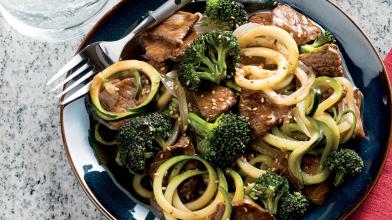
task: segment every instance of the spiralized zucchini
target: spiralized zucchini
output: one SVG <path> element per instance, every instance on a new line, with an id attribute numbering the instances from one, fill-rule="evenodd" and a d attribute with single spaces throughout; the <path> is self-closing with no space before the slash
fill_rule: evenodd
<path id="1" fill-rule="evenodd" d="M 304 100 L 308 95 L 315 80 L 315 74 L 311 71 L 307 71 L 308 75 L 303 69 L 297 67 L 299 54 L 297 46 L 292 36 L 287 32 L 279 27 L 258 25 L 250 23 L 239 27 L 234 33 L 240 43 L 241 49 L 241 55 L 247 57 L 261 57 L 266 58 L 266 64 L 271 62 L 277 65 L 277 70 L 270 70 L 264 69 L 260 66 L 250 65 L 241 66 L 237 69 L 235 79 L 236 83 L 242 87 L 251 90 L 260 90 L 264 92 L 273 103 L 280 105 L 294 105 Z M 301 87 L 288 96 L 279 94 L 276 90 L 284 89 L 293 82 L 294 76 L 300 81 Z"/>
<path id="2" fill-rule="evenodd" d="M 133 189 L 134 189 L 137 194 L 145 198 L 151 198 L 153 197 L 153 193 L 150 191 L 144 188 L 141 184 L 142 179 L 148 175 L 146 174 L 142 174 L 144 175 L 134 175 L 132 182 Z"/>
<path id="3" fill-rule="evenodd" d="M 295 41 L 291 35 L 286 31 L 281 28 L 274 26 L 267 26 L 250 23 L 251 24 L 245 24 L 241 26 L 233 33 L 237 38 L 241 48 L 246 48 L 250 45 L 254 45 L 254 40 L 260 37 L 269 37 L 275 39 L 287 48 L 287 52 L 288 58 L 287 56 L 288 64 L 288 72 L 293 72 L 296 68 L 299 55 L 298 47 Z"/>
<path id="4" fill-rule="evenodd" d="M 264 174 L 268 171 L 264 170 L 262 170 L 250 164 L 246 159 L 246 158 L 243 157 L 237 160 L 237 164 L 243 173 L 247 174 L 246 175 L 255 179 Z"/>
<path id="5" fill-rule="evenodd" d="M 218 191 L 218 187 L 221 187 L 227 191 L 228 189 L 227 183 L 223 173 L 220 169 L 215 170 L 210 164 L 200 157 L 194 156 L 183 156 L 177 156 L 170 159 L 161 164 L 154 176 L 153 183 L 153 190 L 154 196 L 159 206 L 163 209 L 166 219 L 199 219 L 204 218 L 214 213 L 216 210 L 218 203 L 224 202 L 222 194 Z M 200 209 L 192 211 L 189 207 L 189 203 L 184 205 L 177 195 L 175 196 L 178 185 L 186 179 L 196 175 L 202 175 L 208 173 L 209 179 L 207 189 L 199 199 L 199 202 L 193 201 L 195 207 L 199 207 L 201 203 L 204 206 Z M 184 161 L 188 161 L 191 160 L 196 160 L 202 163 L 207 168 L 207 172 L 194 170 L 192 171 L 187 171 L 172 178 L 167 187 L 165 193 L 163 193 L 162 183 L 164 177 L 173 166 Z M 208 189 L 211 184 L 211 190 Z M 211 199 L 215 196 L 215 199 Z"/>

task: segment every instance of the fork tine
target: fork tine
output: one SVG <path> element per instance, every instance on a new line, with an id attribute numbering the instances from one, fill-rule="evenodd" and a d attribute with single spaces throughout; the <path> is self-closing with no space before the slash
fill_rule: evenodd
<path id="1" fill-rule="evenodd" d="M 65 99 L 65 100 L 60 104 L 65 105 L 72 101 L 89 92 L 92 82 L 90 82 L 84 86 L 80 89 Z"/>
<path id="2" fill-rule="evenodd" d="M 57 96 L 58 98 L 65 94 L 81 83 L 87 79 L 95 74 L 95 72 L 93 68 L 92 70 L 91 70 L 71 85 L 69 86 L 63 91 L 58 95 Z"/>
<path id="3" fill-rule="evenodd" d="M 85 64 L 79 68 L 69 76 L 63 81 L 61 82 L 57 85 L 51 90 L 53 92 L 63 85 L 68 82 L 76 76 L 80 75 L 81 74 L 89 68 L 91 66 L 87 63 Z"/>
<path id="4" fill-rule="evenodd" d="M 65 74 L 70 70 L 82 62 L 84 59 L 81 55 L 77 54 L 54 75 L 47 83 L 48 86 L 50 84 L 60 77 Z"/>

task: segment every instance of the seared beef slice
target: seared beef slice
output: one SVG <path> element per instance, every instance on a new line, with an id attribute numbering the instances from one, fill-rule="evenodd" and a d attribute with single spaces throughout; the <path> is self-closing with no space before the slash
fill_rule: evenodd
<path id="1" fill-rule="evenodd" d="M 238 201 L 233 203 L 233 207 L 232 212 L 231 219 L 238 220 L 276 220 L 276 218 L 265 209 L 261 207 L 250 199 L 242 199 L 244 200 Z"/>
<path id="2" fill-rule="evenodd" d="M 322 205 L 325 201 L 331 189 L 330 183 L 328 181 L 324 181 L 324 182 L 318 184 L 305 186 L 304 189 L 304 193 L 307 198 L 313 203 L 317 205 Z M 304 172 L 313 175 L 317 174 L 320 164 L 320 158 L 315 156 L 309 155 L 305 155 L 302 160 L 301 166 Z"/>
<path id="3" fill-rule="evenodd" d="M 249 22 L 254 23 L 265 25 L 271 25 L 272 21 L 272 13 L 270 12 L 259 12 L 261 13 L 256 13 L 256 14 L 251 16 L 248 20 Z"/>
<path id="4" fill-rule="evenodd" d="M 272 23 L 274 26 L 281 27 L 292 35 L 298 45 L 306 44 L 311 41 L 316 39 L 316 37 L 320 34 L 320 30 L 316 27 L 310 19 L 295 10 L 289 6 L 284 4 L 280 4 L 274 8 L 272 12 L 273 14 L 272 19 Z"/>
<path id="5" fill-rule="evenodd" d="M 157 62 L 162 62 L 168 59 L 176 59 L 180 56 L 182 56 L 185 49 L 188 45 L 192 43 L 197 36 L 194 32 L 190 33 L 193 25 L 199 19 L 198 15 L 186 12 L 180 11 L 175 14 L 162 23 L 157 26 L 149 32 L 146 33 L 143 37 L 143 44 L 148 58 Z"/>
<path id="6" fill-rule="evenodd" d="M 291 107 L 287 106 L 282 106 L 274 104 L 266 97 L 265 97 L 261 91 L 252 91 L 243 89 L 240 95 L 240 99 L 239 110 L 240 114 L 248 118 L 249 118 L 250 126 L 252 133 L 253 137 L 260 137 L 267 133 L 269 129 L 281 123 L 284 118 L 288 117 L 291 111 Z"/>
<path id="7" fill-rule="evenodd" d="M 237 101 L 234 92 L 230 89 L 226 87 L 222 86 L 215 86 L 211 88 L 206 90 L 195 92 L 195 99 L 196 105 L 202 117 L 208 121 L 213 121 L 223 113 L 227 111 L 237 103 Z"/>
<path id="8" fill-rule="evenodd" d="M 198 15 L 187 12 L 179 11 L 173 15 L 149 32 L 150 37 L 157 40 L 162 40 L 174 45 L 178 46 L 182 44 L 185 37 L 189 32 L 195 22 L 199 19 Z"/>
<path id="9" fill-rule="evenodd" d="M 310 53 L 300 55 L 300 60 L 305 64 L 313 69 L 317 76 L 330 76 L 334 77 L 343 76 L 343 71 L 342 60 L 337 48 L 336 44 L 327 44 L 317 50 Z"/>

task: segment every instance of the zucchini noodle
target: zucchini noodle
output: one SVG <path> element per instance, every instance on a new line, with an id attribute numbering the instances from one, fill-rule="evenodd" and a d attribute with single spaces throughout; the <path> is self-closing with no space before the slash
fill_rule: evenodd
<path id="1" fill-rule="evenodd" d="M 232 211 L 232 202 L 228 193 L 227 189 L 222 188 L 224 187 L 219 187 L 219 192 L 222 194 L 225 206 L 225 210 L 221 219 L 222 220 L 230 220 L 230 218 Z"/>
<path id="2" fill-rule="evenodd" d="M 265 70 L 254 66 L 251 69 L 248 65 L 239 70 L 237 70 L 235 80 L 238 85 L 244 88 L 252 90 L 260 90 L 269 88 L 274 85 L 282 81 L 289 73 L 288 68 L 288 63 L 286 59 L 283 55 L 278 52 L 268 48 L 259 47 L 255 48 L 249 48 L 241 49 L 241 54 L 242 54 L 248 57 L 256 56 L 260 57 L 264 57 L 268 58 L 272 60 L 276 63 L 278 67 L 276 71 Z M 251 76 L 255 79 L 248 80 L 246 77 L 248 73 L 246 70 L 250 71 Z"/>
<path id="3" fill-rule="evenodd" d="M 287 52 L 288 56 L 287 59 L 288 63 L 288 67 L 287 72 L 293 72 L 296 68 L 299 55 L 298 47 L 295 41 L 291 35 L 285 30 L 275 26 L 267 26 L 250 23 L 251 24 L 245 24 L 241 26 L 233 33 L 237 38 L 241 48 L 246 48 L 253 43 L 255 39 L 262 36 L 265 37 L 269 37 L 276 40 L 287 48 Z"/>
<path id="4" fill-rule="evenodd" d="M 353 135 L 356 127 L 357 121 L 356 115 L 355 112 L 355 105 L 354 100 L 353 89 L 352 85 L 349 80 L 343 77 L 336 77 L 335 79 L 342 84 L 343 87 L 346 93 L 344 99 L 343 98 L 343 103 L 347 105 L 344 109 L 344 107 L 339 107 L 339 111 L 343 112 L 342 113 L 342 118 L 338 124 L 340 132 L 343 135 L 347 131 L 347 135 L 341 140 L 341 143 L 344 143 L 348 141 Z M 348 114 L 343 114 L 346 113 Z"/>
<path id="5" fill-rule="evenodd" d="M 325 89 L 330 88 L 334 90 L 332 95 L 318 105 L 318 107 L 314 115 L 316 116 L 321 114 L 334 105 L 339 101 L 343 94 L 343 90 L 341 85 L 338 81 L 333 78 L 322 76 L 324 77 L 319 77 L 315 80 L 314 87 L 318 87 L 325 90 Z"/>
<path id="6" fill-rule="evenodd" d="M 272 157 L 265 155 L 257 155 L 257 156 L 251 159 L 250 159 L 249 163 L 254 166 L 254 165 L 258 163 L 262 163 L 266 165 L 267 167 L 271 167 L 273 163 L 273 161 Z"/>
<path id="7" fill-rule="evenodd" d="M 311 73 L 308 75 L 302 70 L 298 67 L 295 72 L 295 75 L 300 82 L 302 86 L 293 93 L 287 96 L 283 96 L 278 94 L 273 90 L 271 89 L 267 89 L 263 90 L 264 92 L 269 98 L 273 103 L 283 105 L 293 105 L 302 101 L 307 97 L 314 82 L 316 77 L 314 73 Z"/>
<path id="8" fill-rule="evenodd" d="M 243 157 L 237 160 L 237 164 L 243 173 L 247 174 L 246 175 L 255 179 L 264 174 L 268 171 L 264 170 L 262 170 L 257 168 L 249 163 L 246 159 L 246 158 Z"/>
<path id="9" fill-rule="evenodd" d="M 199 219 L 204 218 L 212 214 L 216 211 L 217 204 L 223 201 L 221 194 L 217 193 L 217 175 L 213 167 L 207 162 L 199 157 L 195 156 L 183 156 L 174 157 L 164 162 L 158 169 L 154 177 L 153 182 L 153 190 L 155 198 L 159 206 L 166 212 L 165 216 L 169 218 L 190 219 Z M 172 200 L 175 192 L 172 188 L 166 190 L 165 194 L 168 196 L 164 195 L 162 187 L 163 179 L 165 175 L 169 170 L 172 167 L 178 163 L 184 161 L 188 161 L 191 160 L 196 160 L 202 163 L 207 169 L 209 177 L 209 186 L 211 182 L 214 189 L 212 195 L 206 195 L 208 188 L 202 197 L 206 194 L 205 198 L 209 197 L 207 204 L 216 193 L 216 198 L 207 206 L 201 209 L 194 211 L 189 211 L 183 210 L 172 205 Z M 227 191 L 227 183 L 221 170 L 218 169 L 219 182 L 219 186 L 224 187 Z M 172 199 L 167 200 L 166 198 L 169 198 L 168 190 Z M 171 180 L 173 181 L 176 177 Z"/>
<path id="10" fill-rule="evenodd" d="M 177 193 L 177 187 L 183 182 L 187 179 L 197 175 L 203 175 L 209 173 L 205 171 L 194 170 L 190 170 L 188 171 L 187 171 L 174 177 L 169 183 L 166 188 L 166 190 L 164 194 L 166 200 L 168 201 L 172 201 L 174 195 L 176 191 Z M 165 218 L 168 219 L 173 217 L 169 215 L 171 214 L 170 213 L 164 212 Z M 182 206 L 181 210 L 183 210 L 186 208 Z"/>
<path id="11" fill-rule="evenodd" d="M 234 180 L 235 188 L 235 192 L 233 197 L 232 202 L 235 202 L 240 201 L 244 199 L 244 184 L 242 178 L 237 172 L 232 169 L 228 168 L 230 169 L 226 169 L 226 173 L 230 175 L 230 177 Z"/>
<path id="12" fill-rule="evenodd" d="M 133 188 L 137 194 L 141 196 L 142 197 L 147 198 L 151 198 L 153 197 L 153 193 L 150 191 L 144 188 L 141 184 L 141 180 L 148 175 L 146 174 L 142 174 L 144 175 L 134 175 L 133 179 L 132 180 L 132 184 Z"/>

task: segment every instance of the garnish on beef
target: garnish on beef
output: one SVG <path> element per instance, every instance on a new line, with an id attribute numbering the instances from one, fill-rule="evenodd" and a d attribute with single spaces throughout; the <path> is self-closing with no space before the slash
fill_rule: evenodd
<path id="1" fill-rule="evenodd" d="M 194 99 L 197 107 L 202 117 L 207 121 L 215 121 L 215 119 L 219 117 L 222 113 L 226 112 L 237 103 L 237 101 L 234 92 L 230 89 L 226 87 L 222 86 L 215 86 L 206 90 L 195 92 Z"/>
<path id="2" fill-rule="evenodd" d="M 342 59 L 335 44 L 327 44 L 319 49 L 313 52 L 304 54 L 300 54 L 300 59 L 303 63 L 312 68 L 317 76 L 329 76 L 336 77 L 343 76 L 343 72 Z"/>
<path id="3" fill-rule="evenodd" d="M 240 115 L 244 116 L 249 118 L 250 126 L 252 133 L 253 137 L 260 137 L 267 133 L 269 129 L 283 122 L 285 118 L 289 117 L 291 111 L 291 107 L 287 106 L 282 106 L 274 104 L 260 91 L 254 91 L 242 89 L 240 96 L 239 111 Z"/>
<path id="4" fill-rule="evenodd" d="M 181 136 L 178 140 L 176 144 L 170 146 L 163 150 L 159 151 L 156 155 L 154 160 L 149 167 L 148 170 L 149 175 L 153 178 L 156 171 L 161 164 L 168 159 L 175 156 L 180 155 L 193 155 L 197 152 L 196 151 L 195 147 L 192 145 L 191 138 L 186 136 Z"/>
<path id="5" fill-rule="evenodd" d="M 284 4 L 280 4 L 274 8 L 272 12 L 273 16 L 272 17 L 272 24 L 275 26 L 280 27 L 284 29 L 292 35 L 298 45 L 304 44 L 316 39 L 320 32 L 320 31 L 309 18 L 298 12 L 289 6 Z"/>
<path id="6" fill-rule="evenodd" d="M 133 76 L 122 79 L 115 79 L 105 83 L 104 85 L 104 89 L 100 92 L 99 97 L 101 103 L 104 108 L 108 111 L 115 113 L 119 113 L 127 111 L 127 109 L 136 107 L 142 103 L 148 97 L 150 90 L 151 85 L 150 84 L 148 77 L 142 74 L 142 92 L 139 98 L 135 99 L 136 88 L 136 84 L 135 79 Z"/>
<path id="7" fill-rule="evenodd" d="M 257 204 L 249 199 L 246 199 L 233 203 L 233 208 L 232 212 L 231 219 L 236 220 L 275 220 L 276 218 L 265 209 L 261 207 Z"/>

